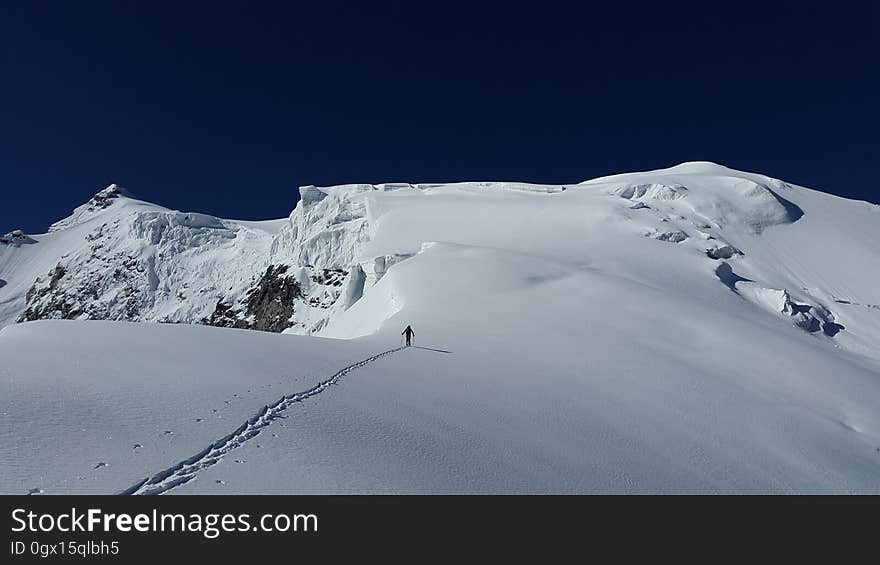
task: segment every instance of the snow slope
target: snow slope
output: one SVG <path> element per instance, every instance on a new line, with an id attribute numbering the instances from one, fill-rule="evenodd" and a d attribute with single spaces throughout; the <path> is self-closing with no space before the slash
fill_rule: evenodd
<path id="1" fill-rule="evenodd" d="M 81 322 L 29 322 L 0 329 L 0 415 L 8 420 L 0 448 L 0 492 L 119 492 L 131 488 L 173 493 L 523 492 L 711 492 L 880 492 L 880 264 L 875 247 L 880 238 L 880 208 L 709 163 L 687 163 L 667 169 L 607 177 L 561 187 L 513 183 L 397 184 L 303 187 L 300 205 L 264 237 L 265 264 L 288 264 L 293 269 L 339 269 L 342 285 L 307 325 L 322 338 L 186 326 Z M 220 420 L 187 421 L 195 413 L 217 408 L 228 399 L 237 409 Z M 418 346 L 371 359 L 400 345 L 399 332 L 410 323 Z M 74 399 L 75 410 L 53 405 L 52 398 Z M 150 453 L 130 446 L 154 436 Z M 174 351 L 174 358 L 157 360 L 155 351 Z M 296 324 L 285 333 L 306 333 Z M 57 353 L 44 355 L 48 342 Z"/>
<path id="2" fill-rule="evenodd" d="M 49 493 L 110 493 L 123 491 L 150 469 L 157 472 L 190 455 L 192 450 L 227 435 L 265 404 L 273 402 L 287 392 L 309 388 L 326 373 L 370 354 L 363 345 L 353 342 L 174 324 L 141 324 L 118 322 L 52 320 L 17 324 L 0 330 L 0 398 L 0 493 L 25 493 L 37 488 Z"/>

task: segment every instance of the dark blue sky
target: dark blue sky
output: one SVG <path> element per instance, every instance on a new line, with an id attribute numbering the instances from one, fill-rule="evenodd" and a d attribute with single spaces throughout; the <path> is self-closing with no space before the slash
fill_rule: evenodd
<path id="1" fill-rule="evenodd" d="M 140 197 L 174 208 L 249 220 L 286 216 L 295 204 L 297 185 L 394 181 L 509 180 L 573 182 L 611 173 L 657 168 L 691 160 L 709 160 L 850 197 L 880 202 L 876 168 L 878 141 L 878 10 L 870 7 L 809 6 L 804 3 L 746 7 L 743 3 L 656 4 L 651 7 L 620 1 L 600 8 L 587 3 L 367 2 L 260 3 L 256 2 L 89 2 L 4 2 L 0 13 L 0 233 L 19 227 L 37 233 L 112 181 L 127 187 Z"/>

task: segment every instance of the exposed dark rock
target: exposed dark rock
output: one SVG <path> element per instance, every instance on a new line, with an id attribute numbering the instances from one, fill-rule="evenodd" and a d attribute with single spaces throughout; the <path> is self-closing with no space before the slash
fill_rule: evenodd
<path id="1" fill-rule="evenodd" d="M 37 242 L 35 240 L 20 230 L 14 230 L 6 234 L 0 235 L 0 244 L 14 245 L 16 246 L 26 244 L 32 244 Z"/>
<path id="2" fill-rule="evenodd" d="M 322 269 L 321 271 L 316 273 L 311 276 L 311 280 L 317 284 L 332 286 L 342 286 L 348 273 L 344 270 L 340 269 Z"/>
<path id="3" fill-rule="evenodd" d="M 249 325 L 244 318 L 241 310 L 223 302 L 222 299 L 218 301 L 214 311 L 210 316 L 201 321 L 203 324 L 212 326 L 221 327 L 249 329 Z"/>
<path id="4" fill-rule="evenodd" d="M 122 189 L 115 184 L 112 184 L 94 195 L 88 202 L 88 209 L 92 211 L 103 209 L 109 207 L 117 197 L 123 194 Z"/>
<path id="5" fill-rule="evenodd" d="M 122 254 L 117 254 L 109 261 L 103 258 L 92 257 L 88 263 L 77 266 L 77 275 L 87 271 L 90 276 L 71 276 L 67 268 L 59 263 L 44 277 L 37 278 L 26 294 L 24 312 L 17 318 L 18 322 L 45 319 L 73 319 L 77 318 L 111 320 L 140 321 L 145 299 L 144 293 L 145 279 L 143 268 L 136 259 L 126 257 Z M 113 285 L 120 290 L 112 302 L 99 300 L 108 285 Z M 123 266 L 111 271 L 111 262 Z"/>
<path id="6" fill-rule="evenodd" d="M 66 271 L 59 263 L 51 274 L 51 279 L 49 283 L 49 289 L 54 290 L 57 286 L 61 278 L 65 275 Z"/>
<path id="7" fill-rule="evenodd" d="M 287 265 L 276 266 L 270 265 L 256 287 L 248 293 L 246 315 L 253 318 L 252 329 L 276 332 L 280 332 L 290 326 L 290 319 L 293 314 L 294 299 L 302 297 L 301 289 L 295 278 L 291 276 L 286 276 L 288 269 Z"/>
<path id="8" fill-rule="evenodd" d="M 28 307 L 20 316 L 17 321 L 20 322 L 44 319 L 74 319 L 80 316 L 84 312 L 80 309 L 63 297 L 63 296 L 56 300 L 51 300 L 40 307 Z"/>
<path id="9" fill-rule="evenodd" d="M 288 265 L 270 265 L 255 287 L 248 292 L 243 309 L 226 303 L 221 299 L 217 304 L 213 313 L 203 321 L 206 325 L 250 329 L 273 332 L 280 332 L 291 326 L 295 300 L 304 296 L 295 276 L 287 275 Z"/>

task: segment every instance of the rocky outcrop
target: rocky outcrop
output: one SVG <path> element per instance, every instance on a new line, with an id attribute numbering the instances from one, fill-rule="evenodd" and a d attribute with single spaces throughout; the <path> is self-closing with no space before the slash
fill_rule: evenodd
<path id="1" fill-rule="evenodd" d="M 243 300 L 235 301 L 223 299 L 218 301 L 213 312 L 201 322 L 207 325 L 275 332 L 280 332 L 294 327 L 298 333 L 311 333 L 322 327 L 340 296 L 342 289 L 349 277 L 349 273 L 341 269 L 292 268 L 287 265 L 270 265 L 260 279 L 246 294 Z"/>
<path id="2" fill-rule="evenodd" d="M 128 191 L 115 184 L 111 184 L 94 195 L 85 203 L 76 208 L 70 216 L 51 225 L 48 230 L 50 233 L 66 229 L 88 221 L 101 214 L 102 211 L 111 207 L 114 203 L 119 202 L 123 199 L 122 197 L 129 196 Z"/>
<path id="3" fill-rule="evenodd" d="M 66 273 L 65 268 L 59 263 L 47 276 L 48 280 L 44 286 L 38 286 L 40 279 L 30 288 L 27 294 L 27 300 L 28 306 L 18 319 L 19 322 L 50 318 L 73 319 L 79 317 L 82 313 L 82 309 L 78 306 L 79 301 L 70 299 L 64 294 L 55 292 L 60 281 Z"/>
<path id="4" fill-rule="evenodd" d="M 94 195 L 92 199 L 87 203 L 91 210 L 103 209 L 111 205 L 114 199 L 118 198 L 122 193 L 121 189 L 115 184 L 108 185 L 108 187 Z"/>
<path id="5" fill-rule="evenodd" d="M 6 234 L 0 235 L 0 244 L 13 245 L 33 244 L 37 242 L 21 230 L 14 230 Z"/>
<path id="6" fill-rule="evenodd" d="M 285 265 L 270 265 L 260 279 L 259 283 L 249 291 L 243 305 L 236 306 L 219 300 L 212 315 L 202 321 L 207 325 L 248 329 L 275 332 L 280 332 L 293 325 L 294 306 L 297 299 L 303 298 L 302 290 L 295 277 L 288 274 L 289 267 Z"/>
<path id="7" fill-rule="evenodd" d="M 26 308 L 16 321 L 20 322 L 44 319 L 99 319 L 129 321 L 140 321 L 145 298 L 143 290 L 145 278 L 145 269 L 135 258 L 119 256 L 109 265 L 92 265 L 92 267 L 104 267 L 91 273 L 109 271 L 109 276 L 98 275 L 88 277 L 70 276 L 68 268 L 59 263 L 44 277 L 38 277 L 26 294 Z M 113 300 L 103 298 L 108 288 L 112 288 Z"/>
<path id="8" fill-rule="evenodd" d="M 295 278 L 286 274 L 289 268 L 285 265 L 276 266 L 270 265 L 257 286 L 248 293 L 245 313 L 252 329 L 266 331 L 279 332 L 289 327 L 292 323 L 294 301 L 302 296 L 301 289 Z"/>

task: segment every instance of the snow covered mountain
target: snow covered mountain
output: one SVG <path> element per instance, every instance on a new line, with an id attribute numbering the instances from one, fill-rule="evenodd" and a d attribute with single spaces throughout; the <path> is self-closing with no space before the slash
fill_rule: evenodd
<path id="1" fill-rule="evenodd" d="M 325 308 L 338 293 L 341 277 L 335 270 L 317 270 L 307 267 L 289 271 L 286 264 L 271 265 L 270 246 L 283 221 L 251 222 L 224 220 L 202 214 L 177 212 L 131 198 L 113 184 L 76 209 L 71 216 L 52 225 L 46 234 L 29 237 L 31 245 L 11 240 L 1 249 L 0 270 L 8 283 L 0 302 L 0 324 L 41 319 L 91 319 L 193 323 L 280 331 L 292 325 L 293 307 L 305 319 L 314 308 Z"/>
<path id="2" fill-rule="evenodd" d="M 173 211 L 135 199 L 113 184 L 41 235 L 10 232 L 0 244 L 0 416 L 9 419 L 0 440 L 0 492 L 92 492 L 256 492 L 880 492 L 880 309 L 880 208 L 703 161 L 655 171 L 617 175 L 564 186 L 501 182 L 308 186 L 288 219 L 251 223 Z M 47 319 L 171 322 L 300 334 L 283 336 L 209 328 L 76 322 L 29 322 Z M 418 348 L 394 351 L 407 323 L 415 328 Z M 37 443 L 43 455 L 11 464 L 24 445 Z M 77 406 L 48 404 L 60 385 Z M 175 351 L 173 363 L 155 359 L 156 350 Z M 88 354 L 89 344 L 100 344 L 100 355 Z M 274 421 L 284 410 L 294 422 Z M 51 342 L 53 355 L 39 354 Z"/>
<path id="3" fill-rule="evenodd" d="M 499 249 L 532 247 L 540 257 L 558 227 L 547 209 L 552 203 L 567 211 L 576 204 L 579 217 L 562 212 L 559 219 L 586 224 L 574 234 L 579 245 L 593 245 L 585 260 L 595 261 L 598 254 L 609 254 L 605 261 L 616 262 L 633 253 L 630 235 L 635 234 L 707 255 L 716 279 L 743 298 L 774 313 L 782 314 L 807 331 L 834 336 L 846 326 L 835 321 L 835 304 L 848 304 L 846 289 L 835 287 L 810 289 L 760 236 L 766 228 L 796 223 L 805 212 L 785 196 L 796 189 L 776 179 L 734 171 L 708 163 L 687 163 L 667 170 L 607 177 L 567 187 L 512 183 L 396 184 L 302 187 L 300 203 L 287 220 L 256 222 L 225 220 L 197 213 L 180 213 L 131 198 L 124 190 L 112 184 L 41 235 L 30 236 L 16 230 L 0 238 L 0 275 L 6 287 L 0 300 L 0 324 L 41 319 L 92 319 L 186 323 L 312 334 L 357 302 L 394 264 L 419 253 L 423 245 L 435 243 L 488 244 Z M 839 206 L 855 206 L 867 213 L 867 225 L 874 223 L 877 206 L 829 198 Z M 555 242 L 550 254 L 565 261 L 584 254 Z M 626 276 L 642 275 L 652 257 L 625 267 Z M 520 242 L 523 226 L 545 232 L 532 243 Z M 534 226 L 538 211 L 547 215 L 547 225 Z M 517 193 L 549 195 L 540 199 L 515 197 Z M 548 196 L 575 188 L 578 196 Z M 649 243 L 635 248 L 657 256 Z M 381 229 L 391 221 L 400 225 Z"/>

